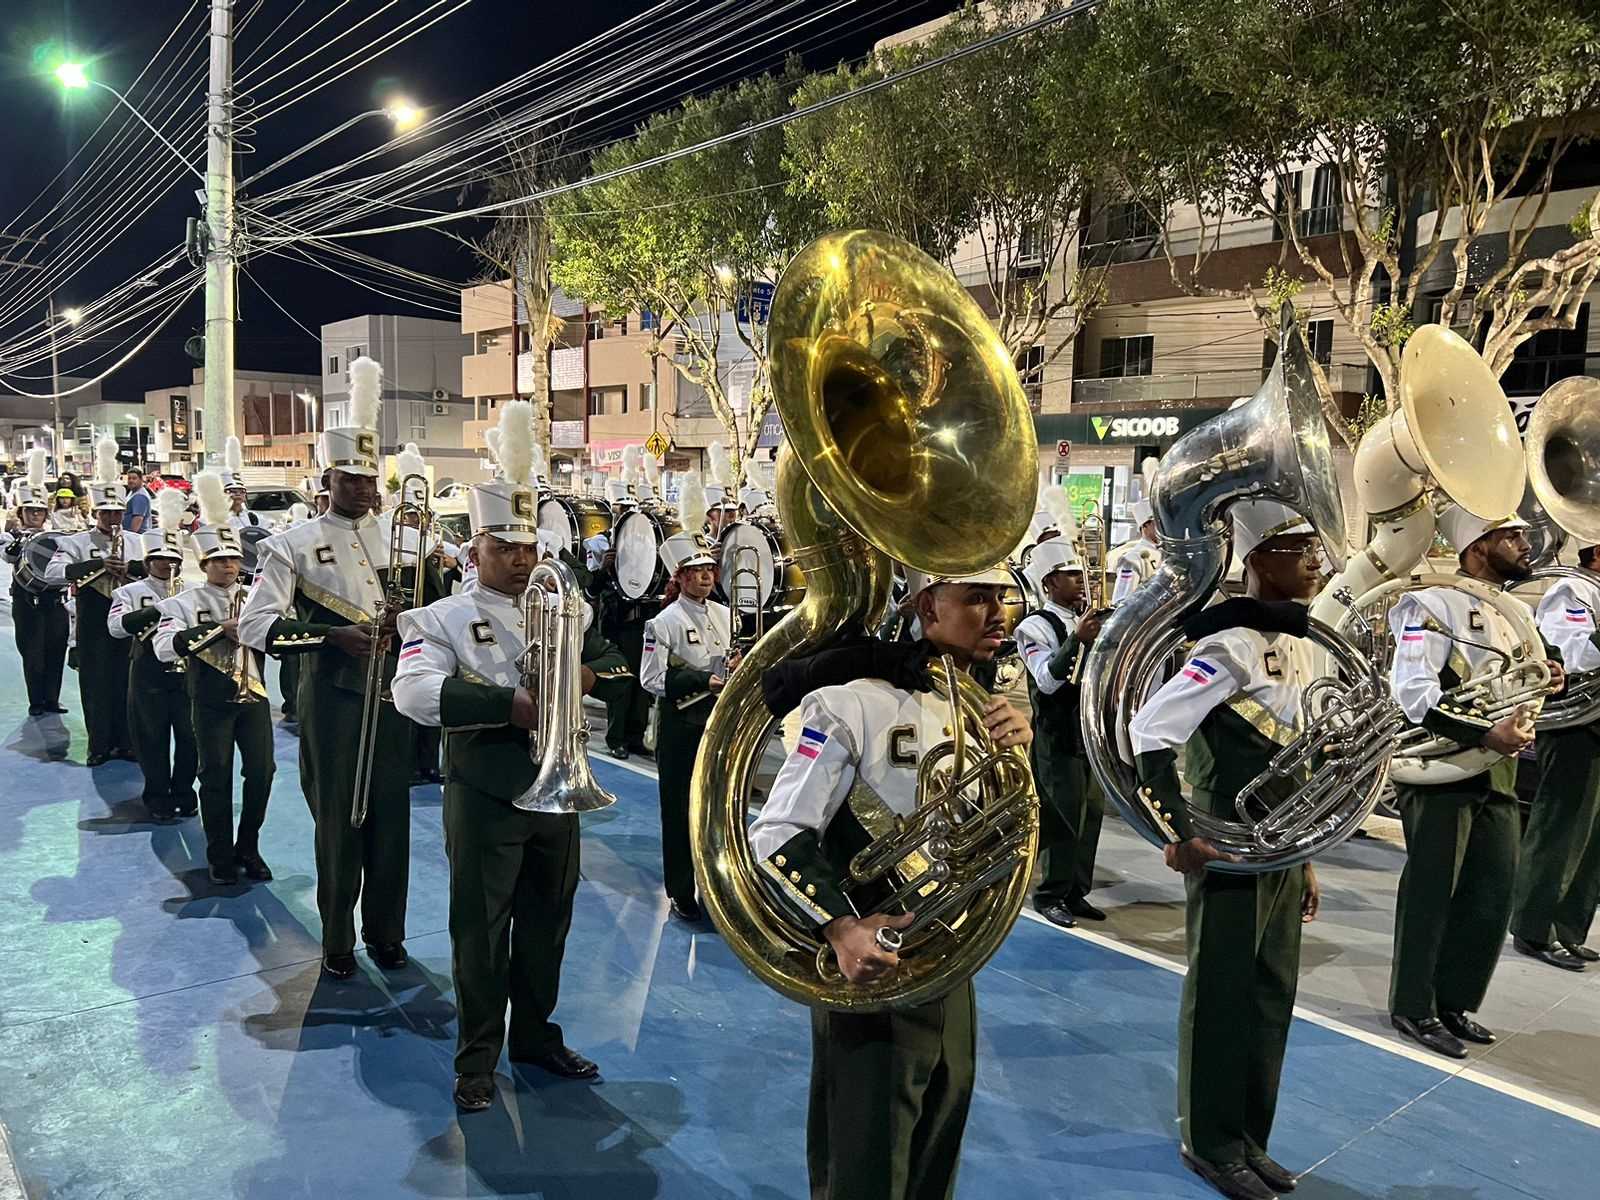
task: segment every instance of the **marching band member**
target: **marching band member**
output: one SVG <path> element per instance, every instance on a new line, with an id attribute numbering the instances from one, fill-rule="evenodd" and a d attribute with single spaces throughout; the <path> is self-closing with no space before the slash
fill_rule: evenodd
<path id="1" fill-rule="evenodd" d="M 939 696 L 901 689 L 886 679 L 864 679 L 813 691 L 800 703 L 802 733 L 749 832 L 751 850 L 773 881 L 772 896 L 805 924 L 816 928 L 834 950 L 841 973 L 852 983 L 867 983 L 895 970 L 899 959 L 876 941 L 880 928 L 906 928 L 911 915 L 857 917 L 842 885 L 851 856 L 870 841 L 851 792 L 862 783 L 895 815 L 916 810 L 919 755 L 947 739 L 948 708 Z M 908 1200 L 952 1195 L 975 1073 L 976 1013 L 970 980 L 931 1004 L 867 1014 L 813 1009 L 811 1082 L 807 1142 L 811 1195 L 819 1200 Z M 961 670 L 993 657 L 1005 638 L 1000 594 L 1010 575 L 1002 568 L 956 581 L 907 572 L 924 635 L 935 653 L 949 654 Z M 988 707 L 985 724 L 999 747 L 1025 746 L 1032 737 L 1026 721 L 1006 700 L 997 697 Z"/>
<path id="2" fill-rule="evenodd" d="M 1109 560 L 1117 563 L 1115 584 L 1112 595 L 1112 605 L 1118 604 L 1154 574 L 1161 561 L 1152 506 L 1147 498 L 1133 502 L 1132 508 L 1139 535 L 1134 541 L 1125 544 L 1110 555 Z"/>
<path id="3" fill-rule="evenodd" d="M 1394 697 L 1412 722 L 1467 746 L 1480 746 L 1506 756 L 1478 775 L 1455 784 L 1397 786 L 1408 857 L 1398 885 L 1389 1005 L 1392 1025 L 1405 1036 L 1453 1059 L 1467 1057 L 1463 1041 L 1491 1044 L 1496 1036 L 1468 1015 L 1480 1007 L 1495 969 L 1510 919 L 1519 840 L 1519 820 L 1515 790 L 1516 756 L 1533 738 L 1521 709 L 1494 723 L 1440 705 L 1444 691 L 1485 667 L 1496 655 L 1483 642 L 1509 649 L 1517 643 L 1501 617 L 1463 592 L 1441 588 L 1407 592 L 1389 613 L 1397 648 L 1391 672 Z M 1531 575 L 1531 549 L 1521 517 L 1491 523 L 1454 506 L 1438 516 L 1439 529 L 1457 551 L 1462 573 L 1498 587 Z M 1556 689 L 1561 685 L 1561 667 L 1551 664 Z"/>
<path id="4" fill-rule="evenodd" d="M 260 654 L 241 643 L 238 625 L 245 594 L 238 580 L 243 556 L 221 475 L 204 470 L 193 479 L 201 510 L 201 525 L 191 536 L 206 580 L 161 602 L 154 644 L 155 656 L 169 665 L 183 660 L 199 757 L 200 808 L 210 879 L 218 885 L 234 885 L 242 872 L 251 881 L 270 881 L 274 876 L 259 853 L 259 835 L 266 813 L 275 768 L 270 716 Z M 242 802 L 236 831 L 233 810 L 233 765 L 236 746 L 241 760 Z"/>
<path id="5" fill-rule="evenodd" d="M 435 529 L 423 530 L 420 508 L 429 502 L 425 462 L 415 442 L 407 443 L 396 457 L 395 472 L 399 486 L 396 498 L 394 519 L 402 524 L 402 544 L 408 561 L 422 562 L 431 559 L 437 570 L 442 564 L 442 540 Z M 416 760 L 411 780 L 412 784 L 433 784 L 443 782 L 440 767 L 441 731 L 438 726 L 417 725 L 415 737 Z M 447 593 L 440 578 L 438 590 L 429 590 L 430 572 L 424 569 L 424 591 L 418 595 L 418 606 L 423 607 Z"/>
<path id="6" fill-rule="evenodd" d="M 368 665 L 373 643 L 369 626 L 384 599 L 390 543 L 390 521 L 372 516 L 379 499 L 377 423 L 383 368 L 365 356 L 350 364 L 352 426 L 327 429 L 318 439 L 330 500 L 328 513 L 260 542 L 257 575 L 238 627 L 244 645 L 279 656 L 303 654 L 298 701 L 301 777 L 314 818 L 318 906 L 323 928 L 323 971 L 333 979 L 348 979 L 355 974 L 355 906 L 361 900 L 363 939 L 374 962 L 386 970 L 399 970 L 409 962 L 404 946 L 410 839 L 409 786 L 414 759 L 414 727 L 380 696 L 375 719 L 377 746 L 368 794 L 368 818 L 358 829 L 351 822 Z M 385 685 L 394 673 L 397 652 L 391 615 L 379 644 Z"/>
<path id="7" fill-rule="evenodd" d="M 650 605 L 644 600 L 631 600 L 622 593 L 617 577 L 616 552 L 605 535 L 596 535 L 585 541 L 584 545 L 593 582 L 590 595 L 599 609 L 602 634 L 621 650 L 632 676 L 613 690 L 607 701 L 606 751 L 614 758 L 625 761 L 633 754 L 650 755 L 645 739 L 649 724 L 650 695 L 637 682 L 643 655 L 644 632 Z"/>
<path id="8" fill-rule="evenodd" d="M 1541 780 L 1522 843 L 1511 925 L 1516 949 L 1568 970 L 1582 970 L 1587 962 L 1600 961 L 1600 954 L 1585 945 L 1600 897 L 1600 733 L 1600 720 L 1583 725 L 1540 733 L 1536 745 Z M 1544 641 L 1557 650 L 1566 669 L 1576 673 L 1600 670 L 1600 639 L 1595 618 L 1600 602 L 1600 547 L 1590 545 L 1579 550 L 1579 563 L 1586 576 L 1559 578 L 1541 599 L 1536 616 Z"/>
<path id="9" fill-rule="evenodd" d="M 1080 721 L 1078 684 L 1070 681 L 1081 653 L 1093 642 L 1105 614 L 1080 612 L 1085 602 L 1084 572 L 1069 539 L 1055 538 L 1036 545 L 1025 570 L 1047 602 L 1017 625 L 1017 651 L 1027 671 L 1035 735 L 1031 750 L 1035 781 L 1041 801 L 1040 852 L 1042 876 L 1033 900 L 1038 913 L 1057 925 L 1073 927 L 1078 919 L 1105 920 L 1105 914 L 1085 899 L 1093 884 L 1093 867 L 1103 816 L 1103 797 L 1091 786 Z"/>
<path id="10" fill-rule="evenodd" d="M 279 659 L 279 681 L 282 701 L 280 710 L 285 723 L 285 728 L 290 732 L 298 732 L 297 699 L 300 675 L 300 655 L 288 654 Z M 298 502 L 291 505 L 278 532 L 295 527 L 311 519 L 311 511 L 308 505 Z"/>
<path id="11" fill-rule="evenodd" d="M 264 523 L 261 517 L 248 509 L 248 490 L 242 474 L 243 468 L 242 447 L 238 438 L 230 436 L 225 443 L 225 472 L 223 476 L 230 507 L 228 522 L 237 532 L 248 526 L 260 526 Z"/>
<path id="12" fill-rule="evenodd" d="M 494 1070 L 506 1040 L 506 1010 L 510 1007 L 509 1050 L 513 1063 L 531 1063 L 564 1078 L 593 1079 L 598 1066 L 566 1045 L 560 1026 L 549 1020 L 557 1002 L 561 966 L 579 874 L 579 816 L 525 812 L 510 803 L 535 784 L 540 764 L 530 756 L 529 730 L 536 728 L 538 703 L 523 685 L 522 656 L 534 632 L 525 626 L 524 593 L 539 556 L 536 495 L 528 483 L 506 480 L 473 487 L 468 502 L 474 538 L 469 553 L 478 565 L 478 586 L 400 616 L 402 649 L 393 687 L 398 710 L 423 726 L 449 729 L 443 821 L 450 872 L 450 926 L 458 1015 L 453 1099 L 463 1111 L 481 1111 L 494 1101 Z M 622 657 L 591 624 L 583 641 L 581 677 L 585 694 L 626 680 Z M 510 445 L 503 450 L 508 476 L 517 476 L 518 451 Z"/>
<path id="13" fill-rule="evenodd" d="M 10 589 L 14 636 L 21 660 L 30 716 L 66 713 L 60 702 L 60 692 L 66 657 L 69 621 L 61 587 L 45 586 L 41 578 L 37 591 L 28 588 L 22 557 L 31 536 L 49 531 L 50 497 L 45 481 L 46 451 L 40 447 L 29 452 L 27 477 L 15 486 L 11 499 L 19 526 L 3 553 L 13 568 Z"/>
<path id="14" fill-rule="evenodd" d="M 190 701 L 181 664 L 162 661 L 154 651 L 154 638 L 161 615 L 159 605 L 176 593 L 184 551 L 181 516 L 186 500 L 178 490 L 164 487 L 153 499 L 158 528 L 141 535 L 147 576 L 116 589 L 108 618 L 110 636 L 129 640 L 128 723 L 144 781 L 142 801 L 151 818 L 160 824 L 195 815 L 199 808 L 194 790 L 198 760 Z"/>
<path id="15" fill-rule="evenodd" d="M 672 576 L 661 613 L 645 623 L 640 682 L 656 698 L 658 711 L 656 755 L 662 828 L 663 879 L 673 913 L 687 922 L 700 919 L 690 846 L 689 795 L 696 756 L 716 698 L 740 657 L 732 653 L 729 609 L 709 598 L 715 583 L 716 558 L 711 544 L 702 534 L 678 533 L 664 541 L 658 553 Z"/>
<path id="16" fill-rule="evenodd" d="M 95 767 L 117 757 L 135 761 L 126 716 L 128 653 L 127 642 L 110 637 L 107 620 L 115 588 L 143 575 L 142 547 L 124 536 L 121 526 L 124 498 L 117 470 L 117 443 L 108 437 L 96 446 L 96 479 L 89 487 L 97 526 L 83 532 L 62 536 L 46 573 L 46 582 L 73 586 L 77 607 L 76 637 L 80 695 L 88 738 L 87 766 Z"/>
<path id="17" fill-rule="evenodd" d="M 1224 855 L 1192 832 L 1189 809 L 1231 814 L 1237 795 L 1304 726 L 1303 689 L 1326 672 L 1316 645 L 1284 631 L 1305 628 L 1306 604 L 1320 585 L 1321 547 L 1311 525 L 1287 507 L 1271 501 L 1243 501 L 1232 506 L 1233 553 L 1244 562 L 1248 598 L 1206 610 L 1211 631 L 1200 636 L 1185 665 L 1140 707 L 1129 727 L 1141 782 L 1167 815 L 1179 842 L 1165 847 L 1166 865 L 1185 874 L 1187 962 L 1180 1017 L 1178 1092 L 1183 1162 L 1227 1197 L 1260 1200 L 1294 1189 L 1296 1177 L 1267 1155 L 1297 985 L 1302 924 L 1315 918 L 1320 900 L 1315 875 L 1310 865 L 1254 874 L 1215 873 L 1206 867 Z M 1176 769 L 1177 751 L 1183 747 L 1193 798 L 1184 800 Z M 1274 616 L 1245 627 L 1239 614 L 1269 612 Z"/>

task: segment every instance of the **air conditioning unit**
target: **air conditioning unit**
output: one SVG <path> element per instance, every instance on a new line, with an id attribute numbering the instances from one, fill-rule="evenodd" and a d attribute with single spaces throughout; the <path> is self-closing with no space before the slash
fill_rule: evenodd
<path id="1" fill-rule="evenodd" d="M 446 389 L 440 388 L 435 388 L 432 393 L 432 399 L 436 402 L 441 402 L 446 401 L 450 398 L 450 394 Z"/>
<path id="2" fill-rule="evenodd" d="M 448 414 L 448 405 L 436 402 L 433 406 L 433 415 L 443 416 Z"/>

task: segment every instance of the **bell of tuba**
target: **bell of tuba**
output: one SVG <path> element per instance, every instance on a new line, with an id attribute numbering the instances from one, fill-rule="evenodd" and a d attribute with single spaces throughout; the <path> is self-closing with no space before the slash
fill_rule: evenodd
<path id="1" fill-rule="evenodd" d="M 1585 544 L 1600 544 L 1600 380 L 1580 375 L 1559 381 L 1541 396 L 1529 421 L 1525 442 L 1529 482 L 1538 501 L 1556 525 Z"/>
<path id="2" fill-rule="evenodd" d="M 805 598 L 744 657 L 716 703 L 694 771 L 690 806 L 691 844 L 703 902 L 728 944 L 761 980 L 801 1004 L 862 1011 L 926 1003 L 972 975 L 995 951 L 1021 911 L 1037 841 L 1037 804 L 1026 754 L 1017 750 L 978 752 L 985 691 L 965 674 L 936 663 L 931 673 L 961 714 L 952 724 L 954 740 L 924 754 L 917 815 L 902 818 L 851 862 L 852 881 L 892 879 L 916 922 L 904 932 L 899 969 L 868 985 L 846 984 L 830 960 L 826 941 L 796 923 L 769 897 L 745 835 L 747 804 L 761 753 L 775 725 L 759 693 L 761 674 L 786 657 L 812 652 L 849 629 L 876 628 L 891 597 L 893 559 L 929 573 L 959 576 L 992 566 L 1019 542 L 1035 510 L 1037 450 L 1031 414 L 1009 355 L 983 313 L 949 272 L 906 242 L 877 232 L 853 231 L 825 235 L 796 257 L 777 285 L 769 327 L 772 390 L 787 433 L 775 472 L 776 503 L 806 580 Z M 906 869 L 920 850 L 939 868 L 937 887 L 925 888 Z M 949 819 L 957 800 L 965 806 L 962 819 Z"/>
<path id="3" fill-rule="evenodd" d="M 1336 565 L 1342 566 L 1346 535 L 1327 429 L 1309 369 L 1309 355 L 1289 305 L 1284 307 L 1277 360 L 1257 395 L 1186 434 L 1162 457 L 1150 496 L 1163 552 L 1163 565 L 1108 618 L 1085 661 L 1082 710 L 1086 749 L 1097 780 L 1134 828 L 1157 846 L 1178 840 L 1170 824 L 1137 783 L 1127 729 L 1133 713 L 1157 681 L 1162 666 L 1185 642 L 1181 618 L 1203 606 L 1218 586 L 1227 563 L 1229 534 L 1225 510 L 1238 499 L 1273 499 L 1296 509 L 1312 523 Z M 1233 819 L 1193 812 L 1195 831 L 1241 861 L 1213 867 L 1234 872 L 1273 871 L 1305 860 L 1354 833 L 1376 802 L 1386 779 L 1388 757 L 1404 716 L 1387 696 L 1386 682 L 1365 655 L 1325 623 L 1312 618 L 1308 636 L 1331 657 L 1335 674 L 1307 689 L 1308 730 L 1276 756 L 1270 770 L 1241 793 Z M 1298 776 L 1308 764 L 1319 768 L 1285 800 L 1273 803 L 1260 796 L 1270 776 Z"/>

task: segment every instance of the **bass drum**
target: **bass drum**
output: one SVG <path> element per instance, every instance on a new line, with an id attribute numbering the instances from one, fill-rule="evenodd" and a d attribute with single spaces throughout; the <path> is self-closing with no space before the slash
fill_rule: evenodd
<path id="1" fill-rule="evenodd" d="M 241 574 L 248 578 L 253 578 L 259 562 L 259 544 L 274 534 L 267 526 L 244 526 L 239 532 L 239 539 L 242 552 L 242 561 Z"/>
<path id="2" fill-rule="evenodd" d="M 15 584 L 31 594 L 39 595 L 58 590 L 58 586 L 45 583 L 44 576 L 51 560 L 56 552 L 61 534 L 53 532 L 40 532 L 29 536 L 26 544 L 22 549 L 14 575 Z"/>
<path id="3" fill-rule="evenodd" d="M 549 531 L 564 539 L 569 550 L 582 561 L 582 543 L 589 538 L 610 531 L 613 524 L 613 512 L 609 504 L 603 500 L 570 496 L 550 496 L 541 502 L 538 509 L 538 525 L 541 530 Z"/>
<path id="4" fill-rule="evenodd" d="M 615 556 L 618 589 L 626 599 L 637 601 L 659 598 L 664 592 L 670 576 L 660 559 L 659 550 L 666 539 L 682 530 L 674 516 L 634 508 L 623 516 L 613 532 L 612 542 Z"/>
<path id="5" fill-rule="evenodd" d="M 795 563 L 782 527 L 774 521 L 746 520 L 725 527 L 719 540 L 720 592 L 730 607 L 748 613 L 756 608 L 786 610 L 799 603 L 805 592 L 804 574 Z"/>

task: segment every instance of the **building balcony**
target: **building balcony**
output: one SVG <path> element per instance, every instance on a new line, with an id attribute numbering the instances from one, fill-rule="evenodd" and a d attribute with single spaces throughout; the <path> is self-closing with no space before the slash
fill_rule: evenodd
<path id="1" fill-rule="evenodd" d="M 1233 370 L 1074 380 L 1072 387 L 1072 405 L 1093 404 L 1121 407 L 1146 407 L 1165 404 L 1226 401 L 1253 395 L 1262 383 L 1262 372 L 1258 369 Z M 1335 364 L 1324 368 L 1333 393 L 1360 393 L 1365 390 L 1366 368 L 1351 364 Z"/>
<path id="2" fill-rule="evenodd" d="M 600 442 L 623 440 L 634 440 L 642 442 L 656 427 L 654 412 L 647 410 L 625 413 L 595 414 L 588 417 L 589 441 Z"/>
<path id="3" fill-rule="evenodd" d="M 512 386 L 512 359 L 508 345 L 502 348 L 489 350 L 480 354 L 464 356 L 462 362 L 463 394 L 470 397 L 499 396 L 510 395 Z"/>

